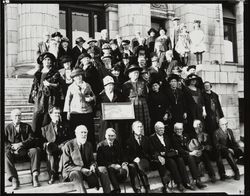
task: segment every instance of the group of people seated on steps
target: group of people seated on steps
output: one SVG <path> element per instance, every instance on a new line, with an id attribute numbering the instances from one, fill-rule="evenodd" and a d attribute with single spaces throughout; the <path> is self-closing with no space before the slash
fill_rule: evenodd
<path id="1" fill-rule="evenodd" d="M 8 180 L 12 182 L 13 189 L 17 189 L 20 184 L 17 171 L 15 167 L 16 157 L 29 156 L 31 161 L 32 181 L 34 187 L 40 186 L 38 179 L 40 172 L 41 154 L 45 152 L 49 177 L 48 183 L 53 185 L 61 173 L 64 181 L 74 181 L 78 192 L 86 192 L 85 180 L 90 188 L 95 187 L 99 188 L 99 177 L 104 193 L 121 193 L 119 184 L 129 178 L 134 192 L 150 192 L 150 186 L 146 171 L 158 170 L 161 181 L 163 185 L 162 192 L 167 193 L 173 191 L 170 181 L 174 181 L 178 190 L 182 192 L 186 189 L 202 189 L 207 186 L 201 181 L 201 164 L 202 162 L 212 182 L 216 182 L 215 172 L 210 160 L 216 161 L 221 181 L 229 178 L 225 173 L 222 158 L 226 158 L 234 173 L 234 179 L 239 180 L 241 176 L 235 160 L 242 159 L 243 153 L 235 139 L 232 130 L 228 128 L 228 123 L 223 114 L 218 95 L 212 91 L 212 84 L 208 81 L 203 82 L 202 78 L 196 74 L 196 65 L 188 65 L 187 57 L 189 44 L 197 58 L 197 64 L 201 64 L 202 54 L 205 51 L 202 42 L 204 36 L 200 29 L 200 21 L 194 21 L 194 33 L 190 33 L 190 39 L 185 25 L 178 25 L 180 18 L 173 18 L 174 29 L 170 29 L 170 37 L 165 29 L 160 29 L 159 33 L 153 28 L 149 29 L 147 38 L 142 37 L 141 32 L 136 32 L 136 37 L 131 40 L 123 39 L 119 36 L 115 39 L 109 39 L 107 29 L 101 32 L 101 39 L 88 41 L 89 48 L 82 47 L 86 41 L 81 36 L 75 40 L 76 46 L 71 50 L 69 39 L 56 32 L 51 35 L 46 34 L 46 39 L 38 44 L 37 70 L 36 70 L 28 101 L 34 104 L 32 126 L 26 123 L 21 122 L 21 112 L 18 108 L 11 112 L 12 122 L 5 127 L 5 168 Z M 125 103 L 133 103 L 134 119 L 119 120 L 103 118 L 102 104 L 109 103 Z M 99 126 L 95 125 L 94 119 L 100 119 Z M 193 38 L 200 38 L 199 42 Z M 191 176 L 187 172 L 188 166 Z"/>

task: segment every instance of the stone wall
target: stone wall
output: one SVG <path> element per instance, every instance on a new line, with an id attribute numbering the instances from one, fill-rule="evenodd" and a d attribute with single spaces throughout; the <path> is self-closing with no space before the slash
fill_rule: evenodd
<path id="1" fill-rule="evenodd" d="M 109 36 L 111 39 L 115 39 L 117 34 L 119 34 L 118 19 L 118 5 L 116 4 L 108 4 L 107 8 L 106 9 L 107 19 L 108 17 L 107 25 L 108 23 Z"/>

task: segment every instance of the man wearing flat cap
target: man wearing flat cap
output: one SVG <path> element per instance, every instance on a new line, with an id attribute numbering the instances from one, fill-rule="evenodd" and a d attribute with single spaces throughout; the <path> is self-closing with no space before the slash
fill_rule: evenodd
<path id="1" fill-rule="evenodd" d="M 72 56 L 73 61 L 72 63 L 74 67 L 76 63 L 79 56 L 84 53 L 88 53 L 87 52 L 85 48 L 83 48 L 83 44 L 86 42 L 82 37 L 78 37 L 75 41 L 75 45 L 76 44 L 74 48 L 72 50 Z"/>
<path id="2" fill-rule="evenodd" d="M 133 54 L 133 53 L 129 48 L 130 41 L 128 40 L 122 40 L 123 53 L 122 51 L 123 55 L 124 53 L 128 54 L 129 57 L 134 55 Z"/>

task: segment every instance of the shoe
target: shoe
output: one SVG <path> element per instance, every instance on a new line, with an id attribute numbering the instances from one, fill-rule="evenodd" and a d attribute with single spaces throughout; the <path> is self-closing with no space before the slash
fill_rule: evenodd
<path id="1" fill-rule="evenodd" d="M 13 177 L 12 180 L 12 186 L 13 190 L 15 190 L 19 188 L 20 184 L 19 180 L 18 179 Z"/>
<path id="2" fill-rule="evenodd" d="M 135 191 L 133 192 L 137 193 L 141 193 L 141 189 L 135 189 Z"/>
<path id="3" fill-rule="evenodd" d="M 39 181 L 38 180 L 38 173 L 36 170 L 33 174 L 33 187 L 39 187 L 40 185 Z"/>
<path id="4" fill-rule="evenodd" d="M 52 174 L 48 182 L 48 184 L 53 184 L 55 181 L 55 176 L 56 175 Z"/>
<path id="5" fill-rule="evenodd" d="M 211 182 L 214 183 L 216 182 L 216 177 L 215 176 L 211 176 Z"/>
<path id="6" fill-rule="evenodd" d="M 188 183 L 183 185 L 185 186 L 184 187 L 187 189 L 192 190 L 196 190 L 196 188 L 192 185 Z"/>
<path id="7" fill-rule="evenodd" d="M 148 184 L 145 188 L 145 193 L 149 193 L 150 191 L 150 186 Z"/>
<path id="8" fill-rule="evenodd" d="M 236 175 L 235 173 L 234 180 L 240 180 L 240 174 L 238 172 Z"/>
<path id="9" fill-rule="evenodd" d="M 166 186 L 165 186 L 163 187 L 162 188 L 162 193 L 173 193 L 172 189 L 170 187 Z"/>
<path id="10" fill-rule="evenodd" d="M 177 189 L 181 192 L 184 192 L 185 190 L 184 186 L 182 184 L 178 184 L 180 185 L 177 185 Z"/>
<path id="11" fill-rule="evenodd" d="M 109 193 L 115 194 L 118 193 L 121 193 L 121 190 L 119 189 L 115 189 L 117 190 L 113 190 Z"/>
<path id="12" fill-rule="evenodd" d="M 200 181 L 196 181 L 196 185 L 199 189 L 203 189 L 204 188 L 208 186 L 204 184 Z"/>
<path id="13" fill-rule="evenodd" d="M 220 178 L 220 180 L 223 181 L 230 179 L 231 177 L 226 175 L 226 174 L 222 175 Z"/>

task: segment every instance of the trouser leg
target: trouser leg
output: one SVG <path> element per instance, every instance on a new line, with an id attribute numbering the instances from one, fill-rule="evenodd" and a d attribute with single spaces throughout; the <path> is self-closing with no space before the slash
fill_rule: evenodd
<path id="1" fill-rule="evenodd" d="M 182 157 L 177 157 L 175 160 L 177 164 L 179 171 L 179 172 L 181 176 L 182 181 L 185 185 L 186 184 L 190 183 L 190 180 L 187 172 L 185 163 Z"/>
<path id="2" fill-rule="evenodd" d="M 225 175 L 225 168 L 223 164 L 221 150 L 218 150 L 216 154 L 217 154 L 216 161 L 217 166 L 218 168 L 218 172 L 220 176 L 221 177 Z"/>
<path id="3" fill-rule="evenodd" d="M 82 171 L 72 171 L 69 175 L 70 180 L 73 181 L 74 181 L 75 188 L 76 188 L 78 193 L 87 193 L 86 191 L 86 187 L 85 189 L 83 181 L 83 176 L 81 172 Z"/>
<path id="4" fill-rule="evenodd" d="M 224 151 L 224 153 L 223 151 L 224 155 L 233 171 L 234 171 L 235 174 L 238 174 L 239 172 L 239 170 L 235 161 L 231 152 L 228 152 Z"/>
<path id="5" fill-rule="evenodd" d="M 157 166 L 159 174 L 162 182 L 163 186 L 165 186 L 170 182 L 170 178 L 169 173 L 167 170 L 166 166 L 165 165 L 161 165 L 159 162 Z"/>
<path id="6" fill-rule="evenodd" d="M 172 177 L 176 184 L 180 184 L 181 182 L 181 178 L 176 164 L 174 160 L 170 158 L 166 158 L 166 165 L 167 167 L 170 171 Z"/>
<path id="7" fill-rule="evenodd" d="M 39 173 L 40 173 L 40 169 L 41 157 L 41 152 L 40 148 L 36 147 L 38 148 L 30 148 L 28 151 L 28 156 L 30 157 L 31 161 L 31 169 L 32 173 L 36 171 Z"/>
<path id="8" fill-rule="evenodd" d="M 105 167 L 99 166 L 101 167 L 98 167 L 99 172 L 98 174 L 100 178 L 101 184 L 103 188 L 103 192 L 105 193 L 109 193 L 111 192 L 110 183 L 111 183 L 108 175 L 108 171 L 107 171 L 106 167 Z"/>
<path id="9" fill-rule="evenodd" d="M 212 167 L 210 159 L 208 153 L 205 151 L 203 151 L 202 156 L 201 158 L 204 164 L 209 176 L 211 177 L 216 175 L 215 174 L 213 167 Z"/>
<path id="10" fill-rule="evenodd" d="M 33 130 L 36 137 L 41 138 L 42 134 L 41 136 L 41 129 L 43 121 L 43 117 L 44 113 L 36 112 L 33 114 L 32 125 L 32 130 Z"/>
<path id="11" fill-rule="evenodd" d="M 199 170 L 196 163 L 195 157 L 191 156 L 188 156 L 187 159 L 187 163 L 188 165 L 193 179 L 195 180 L 199 179 Z"/>
<path id="12" fill-rule="evenodd" d="M 138 177 L 137 172 L 135 165 L 131 164 L 128 164 L 129 173 L 131 185 L 133 189 L 133 190 L 140 189 L 140 185 Z"/>
<path id="13" fill-rule="evenodd" d="M 118 180 L 116 176 L 117 172 L 114 168 L 110 167 L 107 168 L 110 180 L 114 190 L 120 190 L 119 184 Z"/>
<path id="14" fill-rule="evenodd" d="M 17 178 L 18 178 L 17 170 L 16 170 L 14 162 L 14 154 L 10 152 L 12 151 L 9 150 L 7 151 L 5 151 L 5 170 L 7 175 L 7 179 L 10 181 L 12 181 L 12 177 Z"/>

